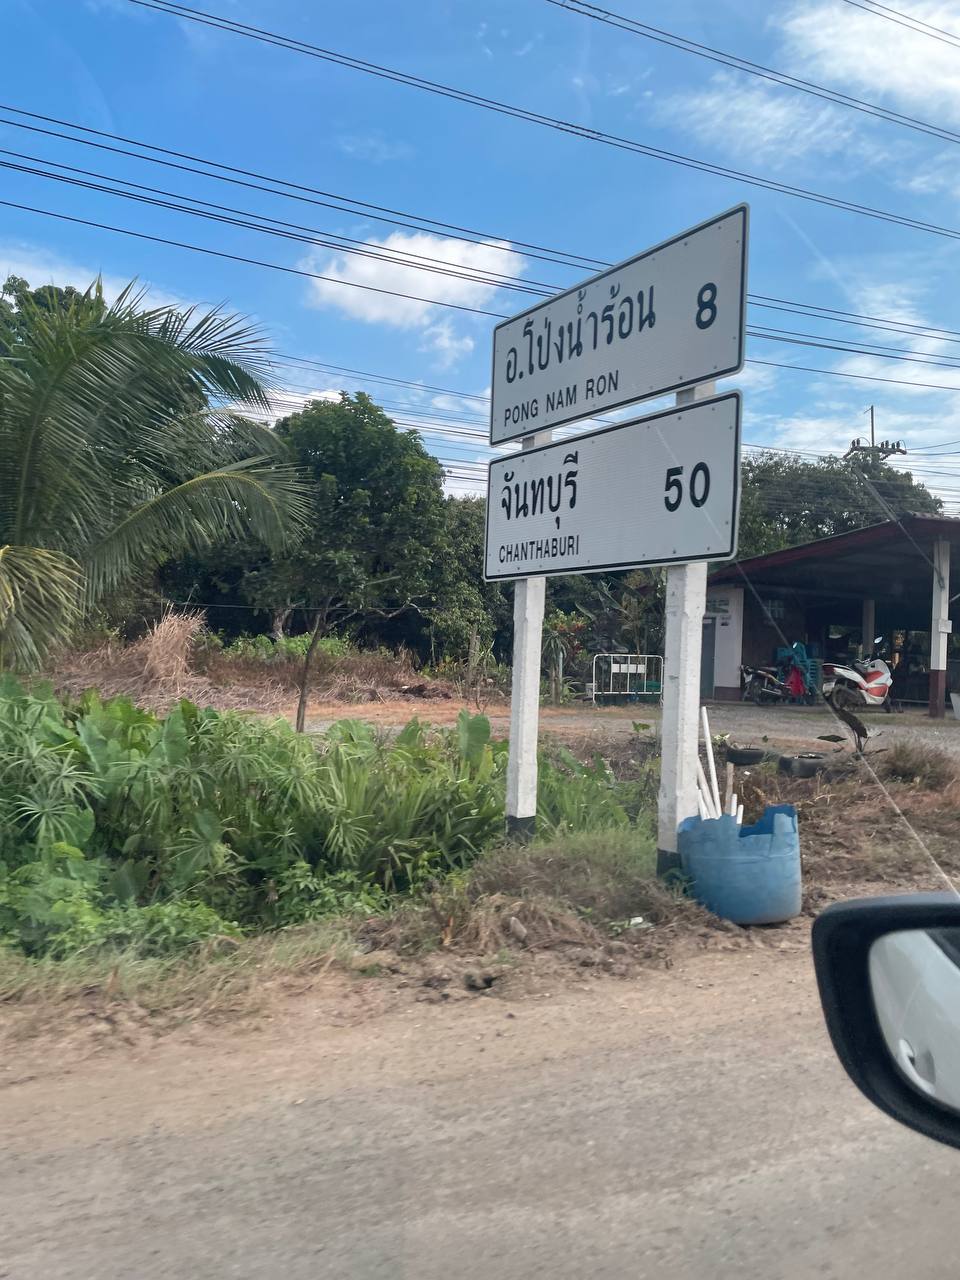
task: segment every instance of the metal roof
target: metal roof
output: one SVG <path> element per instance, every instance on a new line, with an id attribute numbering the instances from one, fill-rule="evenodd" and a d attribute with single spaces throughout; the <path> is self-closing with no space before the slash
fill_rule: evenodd
<path id="1" fill-rule="evenodd" d="M 930 606 L 932 575 L 932 549 L 935 539 L 947 539 L 951 544 L 954 580 L 958 585 L 952 596 L 960 592 L 960 519 L 933 515 L 911 515 L 722 566 L 710 574 L 709 584 L 750 585 L 755 588 L 782 588 L 825 597 L 862 597 Z"/>

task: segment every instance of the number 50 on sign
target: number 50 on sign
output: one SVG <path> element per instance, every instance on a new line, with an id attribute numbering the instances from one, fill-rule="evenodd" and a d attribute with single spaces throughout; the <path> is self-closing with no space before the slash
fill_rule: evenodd
<path id="1" fill-rule="evenodd" d="M 484 575 L 489 579 L 510 579 L 545 574 L 579 573 L 702 560 L 724 560 L 735 556 L 739 493 L 740 395 L 734 392 L 495 460 L 490 464 Z"/>

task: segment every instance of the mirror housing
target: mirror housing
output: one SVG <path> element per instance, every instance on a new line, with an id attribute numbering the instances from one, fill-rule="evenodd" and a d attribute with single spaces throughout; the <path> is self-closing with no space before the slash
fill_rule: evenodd
<path id="1" fill-rule="evenodd" d="M 907 931 L 960 930 L 960 896 L 945 893 L 872 898 L 840 903 L 827 908 L 814 922 L 812 937 L 815 970 L 828 1030 L 834 1047 L 848 1075 L 867 1098 L 893 1118 L 932 1139 L 960 1148 L 960 1114 L 915 1088 L 895 1063 L 877 1013 L 870 973 L 870 953 L 874 943 L 886 935 Z M 960 1003 L 956 1020 L 960 1024 Z"/>

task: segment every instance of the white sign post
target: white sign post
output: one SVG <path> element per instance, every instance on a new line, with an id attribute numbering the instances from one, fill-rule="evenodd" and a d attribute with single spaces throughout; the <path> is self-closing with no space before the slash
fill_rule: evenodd
<path id="1" fill-rule="evenodd" d="M 678 828 L 682 820 L 698 814 L 697 766 L 699 759 L 700 676 L 702 657 L 702 631 L 706 600 L 707 564 L 703 561 L 670 566 L 666 570 L 665 599 L 664 669 L 661 728 L 661 770 L 658 804 L 657 873 L 663 875 L 679 869 Z M 699 394 L 710 395 L 714 384 L 709 383 L 677 394 L 677 407 L 693 405 Z"/>
<path id="2" fill-rule="evenodd" d="M 491 445 L 517 439 L 623 405 L 713 380 L 740 370 L 743 362 L 746 294 L 747 207 L 743 205 L 599 275 L 497 326 L 494 333 L 491 422 Z"/>
<path id="3" fill-rule="evenodd" d="M 700 657 L 707 561 L 735 555 L 739 489 L 740 399 L 735 393 L 700 403 L 718 378 L 740 370 L 744 356 L 748 209 L 744 204 L 497 326 L 493 351 L 491 445 L 523 438 L 523 451 L 490 464 L 484 575 L 489 579 L 517 579 L 510 751 L 507 782 L 507 827 L 518 835 L 530 835 L 535 824 L 541 639 L 546 575 L 620 569 L 653 564 L 668 564 L 659 858 L 662 866 L 676 859 L 678 822 L 695 813 Z M 677 409 L 548 445 L 536 441 L 554 427 L 673 390 L 678 392 Z"/>
<path id="4" fill-rule="evenodd" d="M 506 822 L 508 835 L 526 841 L 534 833 L 537 807 L 538 757 L 538 733 L 542 647 L 542 633 L 545 605 L 545 577 L 527 575 L 516 582 L 514 604 L 514 630 L 509 754 L 506 793 Z M 524 451 L 535 449 L 539 441 L 535 437 L 523 442 Z M 548 432 L 542 439 L 549 442 Z"/>

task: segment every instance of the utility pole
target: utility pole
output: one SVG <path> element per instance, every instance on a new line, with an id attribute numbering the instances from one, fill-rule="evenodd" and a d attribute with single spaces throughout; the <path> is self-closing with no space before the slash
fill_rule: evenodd
<path id="1" fill-rule="evenodd" d="M 892 441 L 884 440 L 877 444 L 875 438 L 875 425 L 874 406 L 871 405 L 867 411 L 870 416 L 870 444 L 868 445 L 858 437 L 852 440 L 849 449 L 844 456 L 845 460 L 858 457 L 866 458 L 875 462 L 881 462 L 894 455 L 906 455 L 907 451 L 902 440 Z"/>

